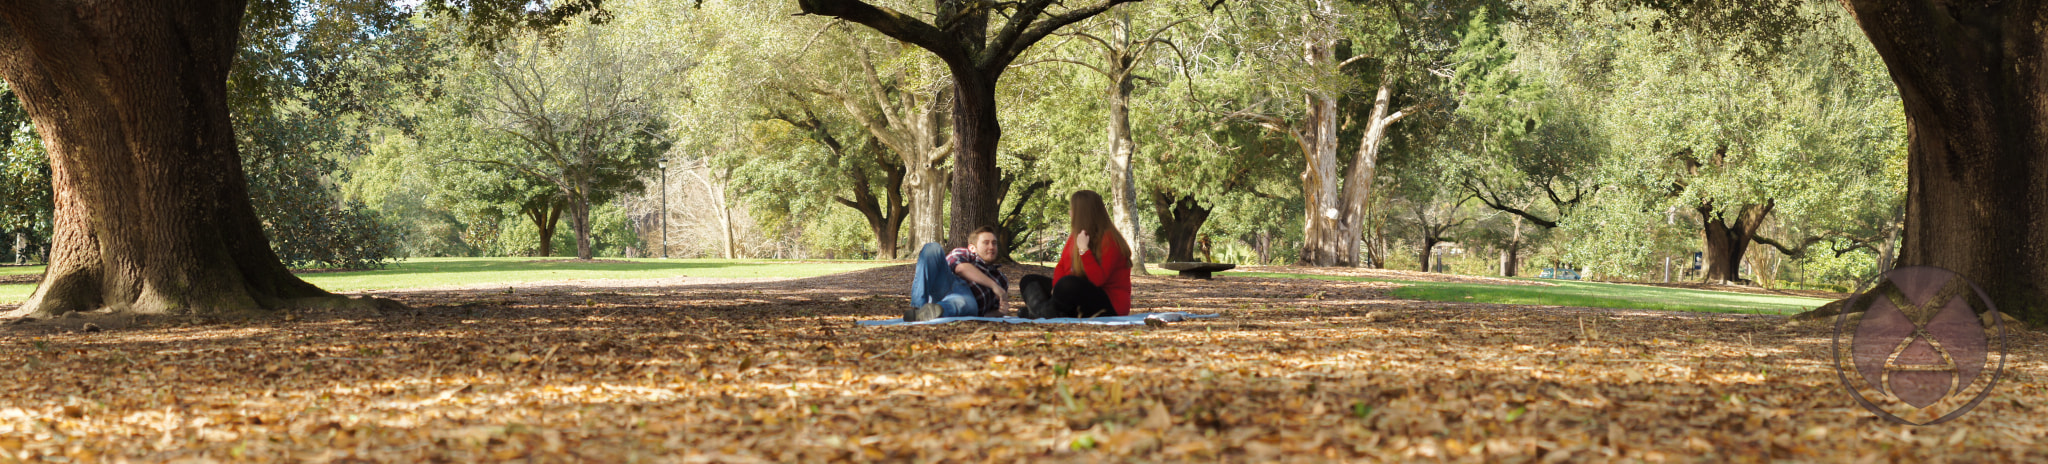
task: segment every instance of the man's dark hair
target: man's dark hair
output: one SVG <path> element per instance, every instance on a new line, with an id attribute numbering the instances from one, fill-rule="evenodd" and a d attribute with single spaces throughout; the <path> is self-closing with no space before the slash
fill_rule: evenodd
<path id="1" fill-rule="evenodd" d="M 971 243 L 975 237 L 983 233 L 987 233 L 991 234 L 1000 242 L 1002 237 L 995 226 L 991 225 L 982 225 L 974 230 L 968 237 Z"/>

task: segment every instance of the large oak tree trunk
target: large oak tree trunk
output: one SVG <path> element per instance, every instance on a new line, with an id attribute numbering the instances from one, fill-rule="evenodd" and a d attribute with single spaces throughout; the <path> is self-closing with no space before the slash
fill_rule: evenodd
<path id="1" fill-rule="evenodd" d="M 1161 229 L 1168 243 L 1168 251 L 1167 262 L 1192 262 L 1197 243 L 1198 233 L 1209 217 L 1211 209 L 1200 206 L 1192 195 L 1184 195 L 1176 200 L 1171 194 L 1154 190 L 1153 195 L 1155 213 L 1161 224 Z"/>
<path id="2" fill-rule="evenodd" d="M 971 69 L 954 69 L 955 89 L 953 124 L 956 147 L 952 187 L 951 218 L 947 244 L 951 247 L 964 247 L 967 243 L 967 234 L 983 225 L 997 226 L 1001 197 L 997 187 L 1002 173 L 996 162 L 996 151 L 1001 132 L 996 112 L 995 79 L 984 77 Z"/>
<path id="3" fill-rule="evenodd" d="M 1702 205 L 1698 209 L 1703 225 L 1702 234 L 1705 246 L 1702 273 L 1705 281 L 1711 283 L 1744 282 L 1739 273 L 1741 262 L 1762 223 L 1767 217 L 1775 204 L 1767 199 L 1763 204 L 1745 205 L 1736 212 L 1736 219 L 1731 223 L 1711 205 Z"/>
<path id="4" fill-rule="evenodd" d="M 1426 237 L 1420 241 L 1421 246 L 1418 252 L 1419 270 L 1423 272 L 1434 272 L 1431 265 L 1432 251 L 1435 245 L 1441 241 Z"/>
<path id="5" fill-rule="evenodd" d="M 0 74 L 17 91 L 50 153 L 55 200 L 54 235 L 47 274 L 29 300 L 8 316 L 42 316 L 103 309 L 123 313 L 184 314 L 245 314 L 340 299 L 293 276 L 272 251 L 250 202 L 227 106 L 227 76 L 237 45 L 244 1 L 61 1 L 8 2 L 0 5 Z"/>
<path id="6" fill-rule="evenodd" d="M 974 0 L 934 0 L 934 22 L 928 23 L 910 15 L 857 0 L 798 0 L 798 6 L 805 14 L 822 14 L 862 24 L 897 39 L 924 48 L 946 62 L 954 83 L 954 170 L 952 178 L 952 214 L 948 242 L 956 247 L 965 245 L 969 232 L 982 225 L 997 225 L 1001 197 L 996 187 L 1003 177 L 996 163 L 996 151 L 1001 132 L 996 110 L 995 87 L 1000 76 L 1022 52 L 1059 28 L 1096 16 L 1114 5 L 1137 0 L 1106 0 L 1089 6 L 1070 6 L 1065 12 L 1049 14 L 1046 9 L 1057 2 L 1023 2 L 1004 5 Z M 997 13 L 1007 17 L 1006 22 L 993 37 L 989 34 L 990 18 Z M 998 254 L 1008 257 L 1007 240 Z"/>
<path id="7" fill-rule="evenodd" d="M 1949 269 L 1979 284 L 2000 309 L 2035 324 L 2048 323 L 2048 187 L 2048 108 L 2048 70 L 2042 65 L 2048 48 L 2048 4 L 2035 0 L 1996 2 L 1930 0 L 1912 2 L 1847 0 L 1899 89 L 1908 123 L 1908 200 L 1900 266 L 1929 265 Z"/>
<path id="8" fill-rule="evenodd" d="M 521 210 L 521 214 L 528 218 L 536 227 L 539 236 L 537 252 L 537 256 L 552 256 L 552 239 L 558 226 L 561 213 L 565 209 L 562 203 L 551 198 L 542 202 L 530 202 Z"/>
<path id="9" fill-rule="evenodd" d="M 592 259 L 593 255 L 591 233 L 590 213 L 591 208 L 588 196 L 584 194 L 573 194 L 570 202 L 569 209 L 572 228 L 574 229 L 577 250 L 576 255 L 577 259 L 586 260 Z"/>
<path id="10" fill-rule="evenodd" d="M 909 206 L 905 203 L 901 192 L 906 172 L 902 166 L 889 163 L 889 159 L 876 144 L 870 143 L 869 151 L 876 154 L 886 175 L 883 187 L 884 197 L 878 198 L 874 193 L 867 170 L 859 167 L 849 167 L 848 172 L 853 188 L 854 198 L 834 197 L 835 201 L 861 213 L 876 238 L 877 248 L 877 259 L 898 259 L 898 238 Z"/>

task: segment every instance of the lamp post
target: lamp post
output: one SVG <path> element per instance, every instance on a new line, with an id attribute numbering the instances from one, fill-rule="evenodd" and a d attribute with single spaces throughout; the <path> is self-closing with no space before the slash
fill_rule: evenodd
<path id="1" fill-rule="evenodd" d="M 666 219 L 668 211 L 667 205 L 666 186 L 666 171 L 667 159 L 663 157 L 658 159 L 658 166 L 661 171 L 661 210 L 659 217 L 662 233 L 662 242 L 663 246 L 661 256 L 664 260 L 668 258 L 668 231 L 666 225 Z"/>

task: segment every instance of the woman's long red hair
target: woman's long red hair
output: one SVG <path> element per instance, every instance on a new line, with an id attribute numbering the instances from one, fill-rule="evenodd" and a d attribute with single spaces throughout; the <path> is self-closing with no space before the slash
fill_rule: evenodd
<path id="1" fill-rule="evenodd" d="M 1127 253 L 1129 249 L 1128 243 L 1114 226 L 1100 194 L 1090 190 L 1080 190 L 1070 196 L 1070 238 L 1085 230 L 1091 239 L 1089 243 L 1078 245 L 1088 247 L 1089 252 L 1098 260 L 1106 259 L 1102 255 L 1102 244 L 1107 241 L 1116 245 L 1118 254 Z M 1069 250 L 1074 259 L 1070 263 L 1069 274 L 1085 276 L 1085 267 L 1082 263 L 1079 250 Z"/>

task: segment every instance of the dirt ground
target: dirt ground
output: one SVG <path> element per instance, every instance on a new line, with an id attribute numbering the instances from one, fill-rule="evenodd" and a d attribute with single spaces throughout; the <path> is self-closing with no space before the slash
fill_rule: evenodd
<path id="1" fill-rule="evenodd" d="M 0 367 L 0 455 L 49 461 L 566 462 L 1042 462 L 1157 461 L 1756 462 L 1773 460 L 1863 462 L 2043 462 L 2048 456 L 2042 334 L 2018 331 L 1999 387 L 1977 409 L 1946 425 L 1918 428 L 1877 421 L 1841 390 L 1827 360 L 1832 326 L 1765 316 L 1425 302 L 1387 298 L 1394 284 L 1232 277 L 1201 281 L 1156 276 L 1135 279 L 1136 311 L 1188 311 L 1223 315 L 1156 328 L 982 323 L 868 328 L 854 321 L 895 318 L 903 308 L 910 267 L 894 266 L 826 277 L 752 282 L 638 283 L 376 293 L 412 306 L 382 313 L 305 312 L 268 320 L 146 319 L 121 328 L 84 333 L 58 321 L 0 327 Z"/>

